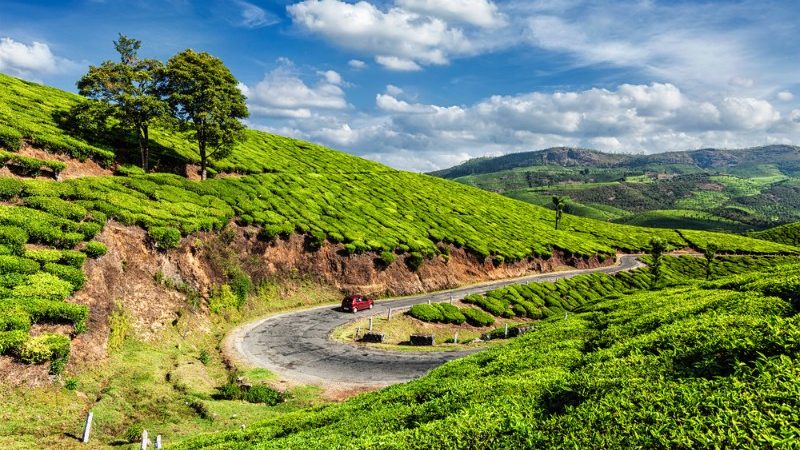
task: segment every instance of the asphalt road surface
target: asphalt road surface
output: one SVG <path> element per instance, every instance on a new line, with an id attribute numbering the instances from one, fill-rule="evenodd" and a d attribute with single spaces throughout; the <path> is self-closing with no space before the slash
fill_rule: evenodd
<path id="1" fill-rule="evenodd" d="M 302 383 L 352 385 L 387 385 L 421 377 L 429 371 L 447 361 L 461 357 L 480 350 L 441 352 L 397 352 L 372 349 L 333 341 L 328 338 L 334 329 L 364 315 L 386 315 L 389 308 L 405 308 L 418 303 L 447 301 L 451 298 L 463 298 L 466 294 L 482 293 L 504 286 L 532 281 L 553 281 L 582 274 L 597 272 L 611 274 L 643 266 L 634 255 L 621 255 L 614 266 L 533 275 L 491 282 L 429 294 L 376 301 L 374 309 L 355 314 L 340 311 L 338 306 L 326 306 L 269 317 L 236 330 L 232 336 L 233 349 L 251 365 L 268 369 L 282 377 Z"/>

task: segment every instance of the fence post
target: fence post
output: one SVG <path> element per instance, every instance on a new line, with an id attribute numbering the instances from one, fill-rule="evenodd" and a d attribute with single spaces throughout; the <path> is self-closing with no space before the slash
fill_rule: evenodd
<path id="1" fill-rule="evenodd" d="M 147 450 L 148 444 L 148 434 L 146 430 L 145 429 L 142 433 L 142 437 L 141 441 L 140 450 Z"/>
<path id="2" fill-rule="evenodd" d="M 429 304 L 430 306 L 431 302 L 431 298 L 428 298 L 427 300 L 427 304 Z"/>
<path id="3" fill-rule="evenodd" d="M 454 335 L 454 344 L 458 344 L 458 331 L 456 331 Z"/>
<path id="4" fill-rule="evenodd" d="M 373 328 L 373 320 L 370 316 L 369 321 L 369 332 L 372 332 Z"/>
<path id="5" fill-rule="evenodd" d="M 85 425 L 82 438 L 82 442 L 84 443 L 88 443 L 89 441 L 93 416 L 93 412 L 89 411 L 86 418 Z"/>
<path id="6" fill-rule="evenodd" d="M 355 339 L 358 340 L 360 336 L 360 327 L 357 327 L 356 330 L 355 335 Z"/>
<path id="7" fill-rule="evenodd" d="M 158 434 L 156 438 L 155 445 L 155 449 L 161 449 L 162 447 L 162 438 L 160 434 Z"/>
<path id="8" fill-rule="evenodd" d="M 392 308 L 389 308 L 388 310 L 387 317 L 387 321 L 391 319 L 392 312 Z"/>
<path id="9" fill-rule="evenodd" d="M 450 300 L 449 302 L 452 306 L 453 302 L 453 297 L 454 296 L 450 295 Z"/>
<path id="10" fill-rule="evenodd" d="M 506 322 L 504 332 L 504 337 L 507 338 L 508 336 L 508 325 Z"/>

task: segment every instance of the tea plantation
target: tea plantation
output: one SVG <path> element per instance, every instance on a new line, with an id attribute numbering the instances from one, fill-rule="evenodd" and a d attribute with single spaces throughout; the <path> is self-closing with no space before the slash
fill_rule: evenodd
<path id="1" fill-rule="evenodd" d="M 800 402 L 800 317 L 797 313 L 800 264 L 788 264 L 769 270 L 650 292 L 593 299 L 568 316 L 540 321 L 536 329 L 506 345 L 445 364 L 421 379 L 359 396 L 343 403 L 305 410 L 250 425 L 246 429 L 202 436 L 178 444 L 175 448 L 370 448 L 374 449 L 623 448 L 791 448 L 800 440 L 800 424 L 797 413 Z"/>
<path id="2" fill-rule="evenodd" d="M 795 246 L 800 245 L 800 222 L 798 222 L 780 226 L 759 232 L 752 233 L 750 236 L 756 238 Z"/>
<path id="3" fill-rule="evenodd" d="M 326 242 L 341 243 L 347 253 L 405 254 L 421 264 L 454 245 L 497 264 L 533 257 L 549 258 L 555 251 L 582 257 L 608 257 L 619 251 L 644 251 L 652 237 L 662 237 L 672 249 L 693 246 L 699 249 L 713 241 L 723 253 L 795 254 L 799 249 L 782 244 L 730 235 L 613 225 L 585 218 L 566 216 L 559 231 L 554 230 L 552 211 L 446 180 L 397 170 L 316 145 L 250 130 L 229 158 L 211 164 L 219 177 L 201 183 L 170 173 L 141 174 L 131 168 L 117 167 L 122 176 L 79 177 L 67 180 L 0 178 L 0 306 L 6 311 L 0 324 L 0 354 L 11 354 L 25 362 L 54 361 L 53 372 L 59 371 L 70 345 L 67 336 L 28 337 L 31 324 L 68 322 L 78 333 L 85 327 L 87 310 L 64 300 L 84 283 L 84 253 L 97 257 L 105 251 L 100 244 L 91 242 L 109 219 L 147 229 L 154 248 L 162 251 L 179 245 L 181 238 L 195 232 L 220 230 L 232 221 L 259 227 L 263 239 L 273 239 L 302 232 L 315 248 Z M 0 74 L 0 162 L 30 175 L 57 176 L 65 164 L 17 154 L 26 144 L 111 166 L 121 147 L 132 145 L 105 129 L 77 131 L 69 127 L 68 112 L 83 101 L 79 96 Z M 194 144 L 178 133 L 157 128 L 151 132 L 154 160 L 195 163 Z"/>

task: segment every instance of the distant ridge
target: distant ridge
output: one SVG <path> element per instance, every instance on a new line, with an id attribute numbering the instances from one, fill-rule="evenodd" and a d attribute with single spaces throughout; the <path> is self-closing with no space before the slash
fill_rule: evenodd
<path id="1" fill-rule="evenodd" d="M 703 170 L 711 170 L 725 172 L 727 168 L 745 165 L 758 165 L 768 163 L 777 164 L 792 172 L 800 172 L 800 147 L 792 145 L 771 145 L 740 149 L 718 149 L 710 148 L 643 155 L 607 153 L 592 149 L 572 147 L 555 147 L 536 151 L 513 153 L 497 157 L 482 157 L 469 160 L 459 165 L 430 173 L 430 175 L 451 179 L 469 175 L 484 174 L 533 166 L 552 165 L 566 167 L 620 168 L 645 169 L 652 165 L 681 165 Z"/>

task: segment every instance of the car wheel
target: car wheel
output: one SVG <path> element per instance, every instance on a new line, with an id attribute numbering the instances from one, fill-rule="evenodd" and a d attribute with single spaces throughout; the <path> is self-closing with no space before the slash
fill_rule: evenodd
<path id="1" fill-rule="evenodd" d="M 355 307 L 352 308 L 352 313 L 355 313 L 359 310 Z"/>

